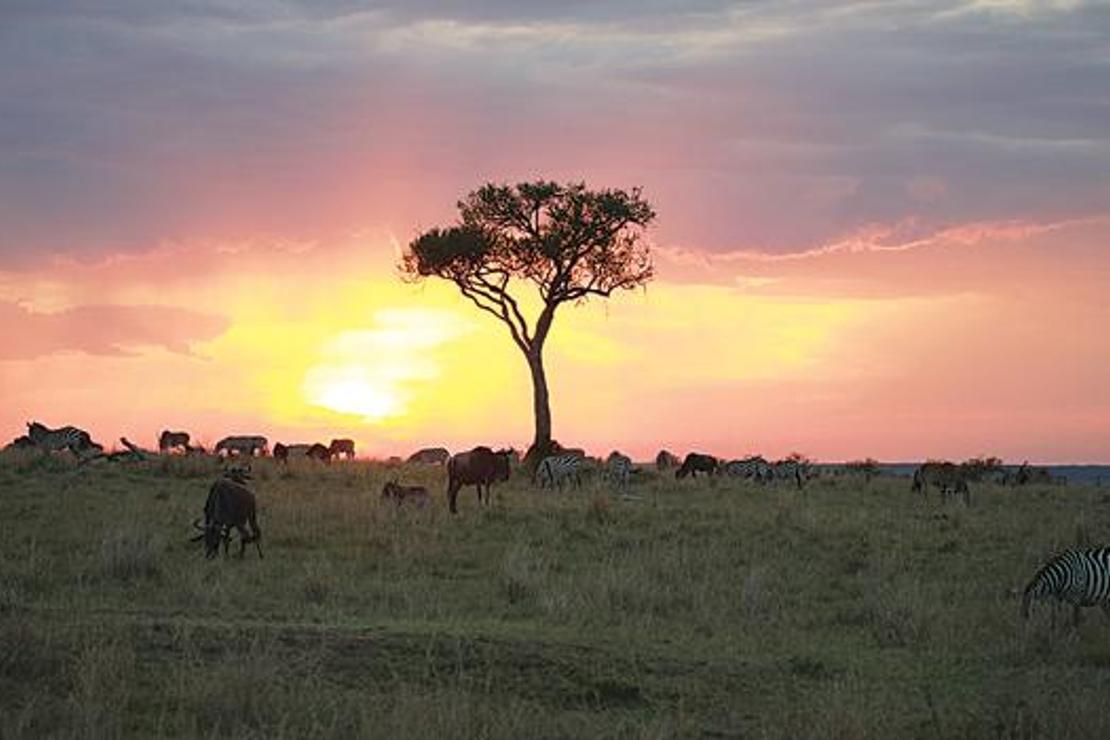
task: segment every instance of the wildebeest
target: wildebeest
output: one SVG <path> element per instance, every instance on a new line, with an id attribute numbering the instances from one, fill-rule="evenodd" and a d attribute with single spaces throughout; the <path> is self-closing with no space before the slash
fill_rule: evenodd
<path id="1" fill-rule="evenodd" d="M 412 454 L 408 459 L 408 463 L 435 464 L 443 465 L 447 463 L 450 457 L 449 451 L 441 447 L 422 449 Z"/>
<path id="2" fill-rule="evenodd" d="M 675 475 L 676 479 L 681 479 L 689 476 L 696 477 L 698 472 L 703 472 L 708 475 L 712 475 L 716 472 L 718 465 L 718 460 L 714 456 L 692 452 L 687 454 L 680 468 L 677 470 Z"/>
<path id="3" fill-rule="evenodd" d="M 273 457 L 280 462 L 287 463 L 289 458 L 301 458 L 314 459 L 321 462 L 330 462 L 331 456 L 330 449 L 320 443 L 306 443 L 286 445 L 282 443 L 276 443 L 273 449 Z"/>
<path id="4" fill-rule="evenodd" d="M 1066 483 L 1066 479 L 1056 479 L 1047 469 L 1042 467 L 1032 466 L 1026 461 L 1008 478 L 1008 482 L 1014 486 L 1021 486 L 1033 484 L 1047 484 Z"/>
<path id="5" fill-rule="evenodd" d="M 339 439 L 332 439 L 328 448 L 330 453 L 331 457 L 336 459 L 345 458 L 349 460 L 355 458 L 355 445 L 353 440 L 345 438 Z"/>
<path id="6" fill-rule="evenodd" d="M 158 439 L 159 452 L 164 455 L 176 448 L 185 453 L 189 452 L 190 435 L 186 432 L 182 431 L 177 431 L 163 430 Z"/>
<path id="7" fill-rule="evenodd" d="M 381 497 L 382 501 L 392 501 L 399 506 L 405 503 L 410 503 L 419 508 L 424 508 L 431 502 L 426 488 L 422 486 L 407 486 L 401 485 L 394 479 L 385 483 L 382 490 Z"/>
<path id="8" fill-rule="evenodd" d="M 205 544 L 206 557 L 210 559 L 216 556 L 222 541 L 226 555 L 232 527 L 239 531 L 240 538 L 239 558 L 243 558 L 246 545 L 251 542 L 255 542 L 260 558 L 263 557 L 260 542 L 262 533 L 257 521 L 257 506 L 255 496 L 245 485 L 245 481 L 250 479 L 249 468 L 232 468 L 211 485 L 205 506 L 203 527 L 197 519 L 193 525 L 203 531 L 192 541 L 203 540 Z"/>
<path id="9" fill-rule="evenodd" d="M 655 460 L 657 470 L 661 472 L 679 466 L 681 462 L 677 456 L 666 450 L 661 450 L 657 455 Z"/>
<path id="10" fill-rule="evenodd" d="M 36 421 L 27 423 L 28 432 L 26 436 L 35 447 L 48 452 L 53 452 L 67 449 L 79 457 L 91 452 L 98 453 L 103 452 L 103 447 L 92 440 L 88 432 L 73 426 L 66 426 L 56 429 L 51 429 Z"/>
<path id="11" fill-rule="evenodd" d="M 479 503 L 483 498 L 483 485 L 485 489 L 485 499 L 488 504 L 491 484 L 498 481 L 507 481 L 510 476 L 509 450 L 494 451 L 487 446 L 478 446 L 467 452 L 457 453 L 449 459 L 447 464 L 448 478 L 448 499 L 451 513 L 457 513 L 457 495 L 460 488 L 465 485 L 475 485 L 478 491 Z"/>
<path id="12" fill-rule="evenodd" d="M 225 437 L 218 442 L 214 449 L 215 454 L 242 455 L 252 456 L 256 454 L 265 455 L 268 450 L 268 441 L 266 437 L 258 435 L 242 435 Z"/>
<path id="13" fill-rule="evenodd" d="M 14 439 L 12 442 L 5 446 L 5 450 L 33 449 L 36 447 L 35 443 L 25 434 Z"/>
<path id="14" fill-rule="evenodd" d="M 929 486 L 936 486 L 940 493 L 941 501 L 946 502 L 949 496 L 963 495 L 966 504 L 970 506 L 970 492 L 967 481 L 961 466 L 945 461 L 927 461 L 917 468 L 913 476 L 911 491 L 921 493 L 923 497 L 927 499 Z"/>

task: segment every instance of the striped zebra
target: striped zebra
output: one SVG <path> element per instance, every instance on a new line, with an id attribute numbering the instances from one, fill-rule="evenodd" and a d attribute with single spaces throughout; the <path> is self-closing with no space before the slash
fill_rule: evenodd
<path id="1" fill-rule="evenodd" d="M 1064 603 L 1070 603 L 1073 608 L 1072 622 L 1075 627 L 1079 624 L 1079 607 L 1098 605 L 1110 617 L 1110 546 L 1092 549 L 1069 550 L 1054 558 L 1041 567 L 1024 590 L 1021 609 L 1022 618 L 1029 619 L 1031 601 L 1052 597 L 1056 599 L 1052 621 L 1055 628 L 1056 610 Z"/>
<path id="2" fill-rule="evenodd" d="M 581 471 L 582 457 L 575 453 L 548 456 L 543 459 L 537 469 L 536 476 L 536 482 L 542 488 L 553 488 L 557 486 L 561 491 L 568 482 L 579 488 L 581 484 Z"/>
<path id="3" fill-rule="evenodd" d="M 799 490 L 804 487 L 805 482 L 809 477 L 809 465 L 805 461 L 792 458 L 788 458 L 777 462 L 772 465 L 773 478 L 777 481 L 784 481 L 793 482 Z"/>
<path id="4" fill-rule="evenodd" d="M 158 438 L 159 453 L 166 454 L 177 448 L 181 449 L 186 454 L 189 450 L 190 436 L 188 432 L 163 430 Z"/>
<path id="5" fill-rule="evenodd" d="M 617 451 L 611 452 L 606 461 L 606 474 L 610 482 L 615 484 L 620 488 L 625 488 L 630 483 L 632 472 L 632 462 L 630 458 Z"/>
<path id="6" fill-rule="evenodd" d="M 774 472 L 770 464 L 760 456 L 753 456 L 739 460 L 730 461 L 721 466 L 720 473 L 725 476 L 741 478 L 762 483 L 770 482 L 774 477 Z"/>
<path id="7" fill-rule="evenodd" d="M 950 496 L 962 495 L 966 505 L 970 506 L 970 492 L 965 473 L 962 467 L 951 462 L 937 461 L 926 461 L 914 472 L 911 490 L 922 494 L 923 498 L 927 499 L 929 487 L 934 486 L 939 489 L 942 504 L 946 502 Z"/>
<path id="8" fill-rule="evenodd" d="M 53 452 L 67 449 L 79 457 L 89 452 L 99 453 L 103 451 L 103 447 L 92 441 L 88 432 L 72 426 L 67 426 L 56 429 L 51 429 L 36 421 L 27 423 L 27 438 L 38 448 L 48 452 Z"/>
<path id="9" fill-rule="evenodd" d="M 243 454 L 249 456 L 256 454 L 265 455 L 268 450 L 268 439 L 263 436 L 230 436 L 222 439 L 216 444 L 214 452 L 218 455 L 222 452 L 230 456 L 234 454 Z"/>

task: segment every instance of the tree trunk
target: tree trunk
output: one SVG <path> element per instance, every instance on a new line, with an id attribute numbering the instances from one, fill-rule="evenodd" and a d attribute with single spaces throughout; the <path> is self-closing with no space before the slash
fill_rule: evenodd
<path id="1" fill-rule="evenodd" d="M 542 344 L 537 344 L 526 355 L 533 383 L 533 398 L 535 431 L 532 444 L 525 456 L 524 464 L 532 471 L 544 457 L 550 454 L 551 442 L 551 417 L 548 387 L 542 357 Z"/>

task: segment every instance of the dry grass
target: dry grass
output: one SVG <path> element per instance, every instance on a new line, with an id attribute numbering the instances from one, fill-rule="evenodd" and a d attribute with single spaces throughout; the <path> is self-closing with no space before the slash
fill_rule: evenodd
<path id="1" fill-rule="evenodd" d="M 457 518 L 446 514 L 440 468 L 386 468 L 364 463 L 331 466 L 254 464 L 266 558 L 204 560 L 199 544 L 187 542 L 216 466 L 203 457 L 84 467 L 23 454 L 0 456 L 0 736 L 671 737 L 1110 737 L 1110 621 L 1092 609 L 1077 633 L 1050 632 L 1046 607 L 1023 625 L 1011 594 L 1052 551 L 1082 540 L 1110 541 L 1106 490 L 1076 487 L 1015 490 L 978 486 L 972 508 L 916 501 L 900 479 L 817 482 L 804 492 L 716 480 L 691 482 L 651 476 L 623 496 L 597 481 L 568 493 L 538 492 L 520 480 L 496 489 L 493 504 L 480 508 L 468 490 Z M 380 504 L 381 484 L 397 475 L 436 492 L 435 505 L 424 510 Z"/>

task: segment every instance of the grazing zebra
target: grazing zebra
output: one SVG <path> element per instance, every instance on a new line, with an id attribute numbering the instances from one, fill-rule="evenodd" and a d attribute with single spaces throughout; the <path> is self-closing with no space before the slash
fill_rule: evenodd
<path id="1" fill-rule="evenodd" d="M 308 443 L 286 445 L 282 443 L 276 443 L 273 449 L 273 456 L 277 461 L 285 463 L 291 457 L 313 459 L 326 463 L 330 462 L 331 453 L 329 448 L 320 443 L 306 444 Z"/>
<path id="2" fill-rule="evenodd" d="M 448 450 L 441 447 L 435 448 L 424 448 L 412 454 L 408 459 L 408 463 L 430 464 L 445 465 L 450 458 L 450 454 Z"/>
<path id="3" fill-rule="evenodd" d="M 265 455 L 268 449 L 268 439 L 263 436 L 256 435 L 254 436 L 231 436 L 221 439 L 214 448 L 215 454 L 225 453 L 229 456 L 233 455 L 243 455 L 252 456 L 256 454 Z"/>
<path id="4" fill-rule="evenodd" d="M 809 476 L 809 467 L 807 463 L 801 460 L 790 458 L 775 462 L 772 467 L 774 480 L 793 481 L 797 488 L 801 489 Z"/>
<path id="5" fill-rule="evenodd" d="M 1056 608 L 1065 602 L 1073 606 L 1072 624 L 1078 626 L 1080 607 L 1098 605 L 1110 616 L 1110 546 L 1092 549 L 1068 550 L 1046 563 L 1034 576 L 1024 590 L 1021 609 L 1022 618 L 1028 619 L 1032 601 L 1054 597 L 1057 601 Z M 1053 627 L 1055 627 L 1056 611 L 1054 607 L 1053 614 Z"/>
<path id="6" fill-rule="evenodd" d="M 329 450 L 330 456 L 336 459 L 344 458 L 350 460 L 355 458 L 355 445 L 353 440 L 345 438 L 340 439 L 332 439 L 329 446 Z"/>
<path id="7" fill-rule="evenodd" d="M 611 482 L 622 488 L 626 487 L 630 483 L 632 472 L 632 462 L 630 458 L 617 451 L 611 452 L 606 461 L 606 472 L 607 476 Z"/>
<path id="8" fill-rule="evenodd" d="M 574 452 L 564 454 L 548 456 L 542 460 L 536 471 L 536 481 L 541 488 L 553 488 L 557 485 L 560 490 L 569 482 L 573 483 L 576 487 L 581 485 L 581 466 L 583 458 Z"/>
<path id="9" fill-rule="evenodd" d="M 763 483 L 770 482 L 774 477 L 774 473 L 770 464 L 760 456 L 754 456 L 739 460 L 729 461 L 721 466 L 720 473 L 729 477 L 737 477 Z"/>
<path id="10" fill-rule="evenodd" d="M 920 465 L 913 475 L 912 491 L 921 493 L 923 497 L 927 499 L 929 486 L 934 486 L 938 488 L 942 503 L 946 502 L 950 496 L 963 495 L 966 504 L 970 506 L 970 492 L 965 474 L 962 467 L 951 462 L 929 461 Z"/>
<path id="11" fill-rule="evenodd" d="M 659 473 L 678 466 L 682 463 L 677 456 L 667 450 L 661 450 L 656 457 L 656 467 Z"/>
<path id="12" fill-rule="evenodd" d="M 176 447 L 187 453 L 190 449 L 189 445 L 190 441 L 190 435 L 186 432 L 176 432 L 168 430 L 161 431 L 158 441 L 159 453 L 165 454 L 171 451 Z"/>
<path id="13" fill-rule="evenodd" d="M 104 447 L 92 441 L 88 432 L 72 426 L 67 426 L 56 429 L 51 429 L 38 422 L 27 422 L 27 437 L 34 446 L 48 452 L 52 452 L 67 449 L 79 457 L 88 452 L 101 453 Z"/>

